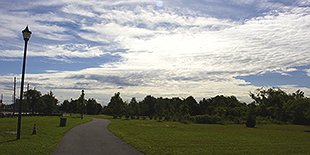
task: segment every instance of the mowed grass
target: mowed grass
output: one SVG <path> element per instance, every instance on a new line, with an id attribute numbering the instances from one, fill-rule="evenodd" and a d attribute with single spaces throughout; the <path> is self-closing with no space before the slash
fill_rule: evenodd
<path id="1" fill-rule="evenodd" d="M 46 155 L 52 153 L 63 136 L 68 131 L 75 126 L 86 122 L 92 119 L 89 117 L 84 117 L 84 119 L 68 117 L 67 120 L 67 127 L 59 127 L 59 117 L 55 116 L 48 116 L 46 117 L 22 117 L 22 131 L 20 140 L 16 140 L 16 134 L 17 118 L 0 118 L 0 155 L 21 154 L 19 155 L 34 154 Z M 37 135 L 31 135 L 33 126 L 35 123 L 37 127 Z"/>
<path id="2" fill-rule="evenodd" d="M 310 126 L 286 125 L 257 125 L 257 128 L 247 128 L 243 125 L 212 125 L 190 124 L 184 124 L 176 122 L 159 122 L 152 120 L 138 120 L 110 119 L 111 123 L 108 128 L 116 135 L 139 150 L 147 154 L 252 154 L 310 154 L 310 132 L 303 132 L 306 130 L 310 130 Z M 100 117 L 107 118 L 105 115 Z"/>

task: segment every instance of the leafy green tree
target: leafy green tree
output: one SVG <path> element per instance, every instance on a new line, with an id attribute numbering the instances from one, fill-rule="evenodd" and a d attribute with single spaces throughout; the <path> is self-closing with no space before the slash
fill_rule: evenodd
<path id="1" fill-rule="evenodd" d="M 191 96 L 190 96 L 188 97 L 184 100 L 184 102 L 187 106 L 188 104 L 189 109 L 189 113 L 191 116 L 198 115 L 199 113 L 199 106 L 196 100 Z"/>
<path id="2" fill-rule="evenodd" d="M 52 92 L 51 90 L 49 93 L 45 94 L 41 97 L 41 102 L 42 100 L 41 105 L 43 106 L 42 108 L 44 113 L 49 114 L 53 114 L 51 113 L 57 112 L 57 105 L 58 101 Z"/>
<path id="3" fill-rule="evenodd" d="M 81 115 L 81 119 L 83 119 L 85 111 L 86 102 L 87 102 L 85 99 L 85 94 L 83 89 L 82 92 L 79 98 L 78 99 L 79 110 Z"/>
<path id="4" fill-rule="evenodd" d="M 71 112 L 70 109 L 71 111 L 70 106 L 70 102 L 68 100 L 64 100 L 62 104 L 60 106 L 60 110 L 63 112 L 70 113 Z"/>
<path id="5" fill-rule="evenodd" d="M 256 125 L 256 117 L 253 111 L 250 110 L 250 111 L 247 116 L 246 125 L 246 127 L 250 128 L 254 128 Z"/>
<path id="6" fill-rule="evenodd" d="M 290 100 L 284 105 L 286 114 L 287 114 L 288 120 L 293 123 L 296 124 L 310 125 L 310 99 L 308 98 L 298 98 L 294 100 Z"/>
<path id="7" fill-rule="evenodd" d="M 30 89 L 24 93 L 24 97 L 25 101 L 28 101 L 26 102 L 22 102 L 25 103 L 29 104 L 25 106 L 25 109 L 29 109 L 33 115 L 36 111 L 37 112 L 39 111 L 35 108 L 37 107 L 41 96 L 41 92 L 36 90 L 37 89 Z"/>
<path id="8" fill-rule="evenodd" d="M 150 95 L 149 95 L 145 97 L 141 103 L 143 106 L 143 110 L 144 108 L 143 113 L 144 111 L 143 115 L 148 116 L 154 116 L 155 112 L 155 107 L 154 107 L 156 102 L 156 98 Z"/>
<path id="9" fill-rule="evenodd" d="M 102 107 L 101 105 L 97 103 L 95 99 L 88 99 L 87 103 L 86 104 L 86 113 L 90 115 L 95 115 L 100 113 L 102 108 Z"/>
<path id="10" fill-rule="evenodd" d="M 282 90 L 278 88 L 273 89 L 273 88 L 266 89 L 260 88 L 262 89 L 257 89 L 256 93 L 252 93 L 251 91 L 250 95 L 257 105 L 259 105 L 259 114 L 264 117 L 269 116 L 273 119 L 275 119 L 281 121 L 285 121 L 285 117 L 283 106 L 291 97 L 292 99 L 292 97 Z"/>
<path id="11" fill-rule="evenodd" d="M 120 96 L 120 95 L 119 91 L 118 93 L 115 93 L 114 96 L 111 97 L 110 102 L 109 102 L 107 107 L 115 119 L 117 117 L 122 117 L 120 116 L 124 115 L 125 109 L 125 104 Z"/>
<path id="12" fill-rule="evenodd" d="M 139 116 L 139 108 L 140 110 L 139 106 L 138 102 L 137 102 L 135 97 L 133 97 L 129 103 L 128 106 L 128 111 L 130 116 Z"/>

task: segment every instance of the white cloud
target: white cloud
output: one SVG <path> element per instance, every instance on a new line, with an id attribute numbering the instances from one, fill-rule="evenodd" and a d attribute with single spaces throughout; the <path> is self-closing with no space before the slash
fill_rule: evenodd
<path id="1" fill-rule="evenodd" d="M 31 48 L 32 47 L 29 48 L 27 56 L 40 56 L 54 58 L 54 57 L 71 58 L 87 58 L 98 57 L 102 55 L 110 53 L 111 52 L 105 51 L 105 47 L 97 46 L 90 46 L 86 44 L 65 44 L 61 45 L 49 45 Z M 0 57 L 21 57 L 24 55 L 23 54 L 22 50 L 2 50 L 0 53 Z"/>
<path id="2" fill-rule="evenodd" d="M 310 77 L 310 69 L 309 69 L 307 70 L 306 71 L 308 76 Z"/>
<path id="3" fill-rule="evenodd" d="M 213 96 L 218 94 L 235 95 L 245 101 L 249 101 L 248 92 L 256 88 L 243 80 L 233 78 L 242 75 L 251 75 L 268 71 L 287 72 L 295 71 L 294 66 L 309 65 L 310 59 L 309 47 L 310 33 L 309 29 L 310 23 L 309 7 L 300 7 L 292 6 L 279 9 L 283 4 L 264 1 L 245 0 L 241 1 L 230 0 L 237 5 L 259 5 L 259 8 L 271 8 L 275 10 L 258 17 L 251 18 L 244 21 L 236 21 L 212 17 L 207 14 L 198 13 L 194 10 L 188 11 L 179 2 L 163 1 L 139 1 L 135 0 L 127 1 L 69 1 L 63 1 L 58 10 L 50 13 L 35 14 L 27 21 L 23 18 L 31 13 L 16 13 L 9 15 L 2 11 L 3 15 L 2 26 L 0 30 L 0 40 L 10 36 L 14 43 L 17 37 L 16 29 L 21 29 L 25 22 L 29 22 L 33 35 L 40 38 L 32 41 L 29 47 L 29 56 L 42 56 L 56 59 L 77 57 L 82 58 L 100 57 L 107 53 L 118 53 L 121 57 L 121 61 L 103 64 L 95 68 L 90 68 L 78 71 L 47 71 L 41 74 L 28 74 L 26 78 L 44 92 L 51 89 L 64 98 L 79 94 L 81 89 L 89 88 L 89 92 L 102 100 L 107 100 L 105 96 L 111 96 L 114 92 L 119 91 L 129 96 L 142 96 L 146 94 L 151 94 L 157 96 L 179 96 L 184 97 L 191 95 L 199 98 Z M 22 57 L 19 45 L 16 49 L 1 49 L 0 57 Z M 76 29 L 71 27 L 44 23 L 45 20 L 51 22 L 68 22 L 78 25 Z M 12 76 L 1 76 L 1 82 L 6 83 L 10 82 Z M 37 1 L 36 6 L 60 4 L 60 1 L 47 4 Z M 41 43 L 42 39 L 48 39 L 53 41 Z M 292 90 L 297 86 L 285 86 Z M 75 42 L 81 38 L 85 43 Z M 306 5 L 304 0 L 297 3 Z M 95 42 L 97 45 L 92 45 L 88 42 Z M 304 88 L 306 92 L 310 92 L 308 88 Z M 61 16 L 64 11 L 66 17 Z M 119 49 L 126 52 L 118 52 Z M 6 89 L 3 85 L 1 89 Z M 171 7 L 175 2 L 175 6 Z"/>

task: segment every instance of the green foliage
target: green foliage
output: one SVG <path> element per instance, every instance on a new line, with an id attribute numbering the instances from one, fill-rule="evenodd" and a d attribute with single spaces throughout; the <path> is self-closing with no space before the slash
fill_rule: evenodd
<path id="1" fill-rule="evenodd" d="M 249 109 L 251 110 L 248 112 L 246 123 L 246 127 L 250 128 L 254 128 L 256 125 L 256 117 L 253 110 Z"/>
<path id="2" fill-rule="evenodd" d="M 24 109 L 28 110 L 26 111 L 31 111 L 31 113 L 33 113 L 37 112 L 40 107 L 39 108 L 40 104 L 39 106 L 41 96 L 41 92 L 36 90 L 37 89 L 30 89 L 24 93 L 24 100 L 26 100 L 22 103 L 26 103 L 24 105 Z"/>
<path id="3" fill-rule="evenodd" d="M 256 93 L 250 93 L 250 96 L 256 101 L 253 103 L 257 105 L 256 110 L 258 116 L 265 117 L 272 120 L 272 122 L 291 122 L 297 124 L 301 124 L 310 125 L 310 99 L 305 97 L 304 96 L 304 92 L 298 90 L 294 93 L 288 94 L 280 89 L 275 89 L 271 88 L 266 90 L 262 88 L 256 91 Z"/>
<path id="4" fill-rule="evenodd" d="M 113 97 L 111 97 L 110 102 L 109 102 L 107 107 L 109 114 L 113 115 L 115 117 L 123 117 L 121 116 L 125 114 L 126 106 L 126 104 L 125 104 L 120 96 L 120 93 L 118 92 L 119 93 L 115 93 Z"/>
<path id="5" fill-rule="evenodd" d="M 224 121 L 223 120 L 220 116 L 216 115 L 198 115 L 194 116 L 191 116 L 190 119 L 192 122 L 200 124 L 220 124 Z"/>
<path id="6" fill-rule="evenodd" d="M 185 105 L 189 106 L 186 108 L 188 108 L 188 112 L 191 116 L 198 115 L 199 113 L 199 106 L 196 100 L 191 96 L 187 97 L 184 101 L 184 105 Z"/>
<path id="7" fill-rule="evenodd" d="M 86 103 L 86 114 L 92 115 L 96 115 L 101 113 L 102 107 L 101 105 L 97 103 L 95 99 L 88 99 Z"/>
<path id="8" fill-rule="evenodd" d="M 40 106 L 44 107 L 42 109 L 42 113 L 49 114 L 51 114 L 57 112 L 57 105 L 58 101 L 52 92 L 50 90 L 50 92 L 42 96 L 41 99 L 42 102 L 39 104 L 43 104 Z"/>
<path id="9" fill-rule="evenodd" d="M 29 90 L 25 92 L 24 96 L 23 107 L 23 111 L 27 112 L 31 112 L 33 114 L 37 113 L 44 114 L 48 114 L 57 113 L 58 111 L 58 107 L 57 105 L 58 101 L 54 95 L 52 91 L 51 91 L 48 93 L 41 96 L 41 92 L 35 89 L 29 89 Z"/>
<path id="10" fill-rule="evenodd" d="M 133 97 L 129 103 L 127 109 L 128 114 L 132 117 L 136 116 L 140 114 L 140 110 L 138 102 L 137 103 L 136 98 Z"/>
<path id="11" fill-rule="evenodd" d="M 96 115 L 101 113 L 103 109 L 101 105 L 102 104 L 97 103 L 97 102 L 94 98 L 86 100 L 84 91 L 83 90 L 79 98 L 75 100 L 70 99 L 72 100 L 71 101 L 65 100 L 64 101 L 59 107 L 60 111 L 68 113 L 80 113 L 82 117 L 83 113 L 91 115 Z"/>
<path id="12" fill-rule="evenodd" d="M 291 122 L 297 124 L 301 124 L 310 125 L 310 99 L 308 98 L 296 98 L 298 99 L 290 100 L 284 105 L 285 111 L 287 115 L 287 119 Z"/>

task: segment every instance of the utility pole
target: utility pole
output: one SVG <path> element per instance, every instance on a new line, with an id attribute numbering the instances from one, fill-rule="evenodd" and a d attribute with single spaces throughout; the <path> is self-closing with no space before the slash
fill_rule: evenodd
<path id="1" fill-rule="evenodd" d="M 3 94 L 1 94 L 0 105 L 0 109 L 3 105 Z"/>
<path id="2" fill-rule="evenodd" d="M 16 77 L 14 77 L 14 86 L 13 99 L 13 117 L 15 115 L 16 103 Z"/>

